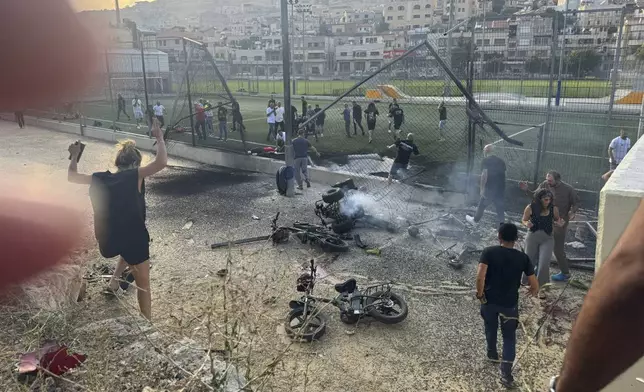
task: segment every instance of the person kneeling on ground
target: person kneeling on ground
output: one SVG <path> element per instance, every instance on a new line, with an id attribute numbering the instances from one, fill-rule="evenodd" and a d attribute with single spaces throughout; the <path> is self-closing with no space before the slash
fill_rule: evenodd
<path id="1" fill-rule="evenodd" d="M 155 119 L 152 132 L 156 139 L 157 153 L 154 161 L 141 167 L 142 156 L 132 140 L 119 142 L 115 163 L 117 169 L 115 173 L 108 171 L 94 173 L 90 175 L 77 173 L 77 162 L 81 151 L 80 142 L 70 145 L 71 160 L 68 171 L 68 182 L 90 185 L 90 197 L 94 212 L 95 234 L 102 257 L 109 258 L 120 256 L 117 266 L 110 280 L 108 293 L 113 294 L 118 290 L 120 277 L 128 267 L 133 275 L 138 292 L 137 296 L 140 310 L 144 317 L 151 320 L 151 299 L 149 275 L 150 266 L 149 257 L 149 245 L 150 239 L 146 224 L 145 183 L 144 179 L 162 170 L 167 165 L 167 153 L 162 131 L 159 126 L 159 121 Z"/>
<path id="2" fill-rule="evenodd" d="M 398 171 L 407 169 L 412 152 L 416 155 L 419 155 L 419 151 L 417 147 L 413 141 L 413 134 L 409 133 L 406 139 L 402 140 L 396 140 L 394 144 L 387 147 L 390 149 L 397 146 L 397 154 L 393 164 L 392 165 L 388 178 L 388 183 L 391 184 L 393 177 L 397 176 Z"/>
<path id="3" fill-rule="evenodd" d="M 309 156 L 307 151 L 311 150 L 319 157 L 319 153 L 304 136 L 304 130 L 299 130 L 298 135 L 292 142 L 294 153 L 294 158 L 295 178 L 298 185 L 297 188 L 303 190 L 303 186 L 302 175 L 309 189 L 311 186 L 307 168 Z"/>
<path id="4" fill-rule="evenodd" d="M 515 385 L 511 372 L 516 352 L 516 331 L 518 324 L 518 291 L 521 284 L 522 274 L 527 275 L 530 288 L 530 293 L 534 296 L 538 293 L 539 287 L 534 271 L 534 267 L 529 258 L 526 254 L 513 248 L 518 237 L 518 230 L 515 224 L 503 222 L 498 231 L 499 246 L 494 246 L 484 249 L 481 255 L 478 267 L 476 282 L 477 298 L 481 301 L 480 313 L 484 321 L 485 332 L 487 345 L 487 357 L 490 361 L 498 362 L 497 337 L 499 321 L 503 340 L 503 347 L 500 367 L 501 373 L 501 383 L 506 387 L 511 388 Z"/>

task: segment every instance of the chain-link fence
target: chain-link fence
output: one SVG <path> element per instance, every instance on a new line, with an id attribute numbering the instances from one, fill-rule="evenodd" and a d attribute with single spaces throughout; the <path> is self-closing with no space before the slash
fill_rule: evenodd
<path id="1" fill-rule="evenodd" d="M 587 195 L 590 209 L 602 184 L 599 176 L 608 170 L 608 145 L 623 129 L 633 142 L 641 131 L 644 63 L 644 15 L 641 10 L 619 5 L 601 5 L 564 12 L 547 9 L 521 11 L 502 18 L 475 18 L 448 31 L 433 28 L 431 33 L 409 33 L 407 44 L 427 41 L 437 52 L 434 57 L 423 44 L 408 51 L 387 49 L 384 44 L 346 43 L 329 48 L 330 37 L 311 37 L 311 47 L 303 49 L 306 77 L 296 76 L 293 104 L 304 122 L 320 109 L 325 115 L 305 127 L 309 138 L 323 156 L 318 165 L 386 181 L 396 156 L 395 135 L 404 140 L 410 132 L 420 154 L 411 156 L 407 172 L 399 180 L 421 186 L 463 191 L 471 175 L 478 175 L 482 148 L 491 143 L 507 164 L 509 181 L 539 181 L 547 169 L 559 170 L 565 180 Z M 248 55 L 240 53 L 217 56 L 218 66 L 206 46 L 189 42 L 184 53 L 169 59 L 167 53 L 131 44 L 99 54 L 101 67 L 84 95 L 50 108 L 26 112 L 55 121 L 71 121 L 131 132 L 147 132 L 150 117 L 162 113 L 169 137 L 175 140 L 244 152 L 278 146 L 268 131 L 266 112 L 269 100 L 282 101 L 283 85 L 280 49 L 271 48 Z M 456 81 L 468 88 L 491 122 L 481 120 L 469 105 Z M 506 135 L 522 143 L 522 147 L 506 141 L 490 126 L 494 124 Z M 403 114 L 398 125 L 391 110 L 395 98 Z M 238 103 L 244 126 L 233 120 L 233 103 Z M 205 109 L 205 141 L 203 137 L 200 106 Z M 217 69 L 225 69 L 226 77 L 220 77 Z M 448 68 L 454 76 L 445 75 Z"/>

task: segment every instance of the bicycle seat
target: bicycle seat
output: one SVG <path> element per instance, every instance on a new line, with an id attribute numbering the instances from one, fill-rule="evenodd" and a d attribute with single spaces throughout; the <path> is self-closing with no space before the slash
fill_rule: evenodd
<path id="1" fill-rule="evenodd" d="M 353 278 L 352 278 L 342 283 L 339 283 L 334 286 L 335 290 L 339 293 L 352 293 L 356 290 L 357 286 L 357 281 Z"/>

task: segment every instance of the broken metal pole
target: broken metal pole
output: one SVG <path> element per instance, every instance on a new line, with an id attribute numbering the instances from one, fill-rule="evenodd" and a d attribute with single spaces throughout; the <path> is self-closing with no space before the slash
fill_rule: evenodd
<path id="1" fill-rule="evenodd" d="M 271 239 L 272 235 L 267 235 L 263 236 L 253 237 L 248 238 L 230 241 L 215 243 L 211 245 L 211 249 L 215 249 L 219 248 L 226 247 L 233 245 L 247 244 L 248 243 L 266 241 Z"/>

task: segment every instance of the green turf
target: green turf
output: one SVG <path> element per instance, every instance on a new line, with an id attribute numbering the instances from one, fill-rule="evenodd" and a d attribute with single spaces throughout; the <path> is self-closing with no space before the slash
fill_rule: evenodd
<path id="1" fill-rule="evenodd" d="M 515 80 L 481 80 L 475 82 L 475 93 L 510 93 L 522 95 L 529 97 L 548 97 L 548 80 L 533 80 L 529 81 Z M 603 80 L 567 80 L 562 82 L 562 98 L 598 98 L 610 95 L 610 82 Z M 443 80 L 389 80 L 381 83 L 376 76 L 373 81 L 377 84 L 393 84 L 406 94 L 414 96 L 442 96 L 445 84 Z M 297 95 L 327 95 L 338 96 L 356 84 L 356 81 L 348 80 L 338 80 L 334 81 L 296 81 Z M 229 80 L 227 85 L 234 91 L 244 90 L 250 92 L 283 94 L 283 80 L 255 80 L 251 78 L 243 80 Z M 451 88 L 452 94 L 460 95 L 455 88 Z M 359 89 L 358 94 L 363 95 L 364 91 Z"/>
<path id="2" fill-rule="evenodd" d="M 632 116 L 614 116 L 608 127 L 605 114 L 580 114 L 562 112 L 553 114 L 552 127 L 547 138 L 547 151 L 542 169 L 554 168 L 566 173 L 568 179 L 584 189 L 596 189 L 600 186 L 599 179 L 607 164 L 606 151 L 609 141 L 617 135 L 621 126 L 633 135 L 637 128 L 637 118 Z M 448 107 L 448 125 L 445 141 L 439 142 L 438 115 L 435 105 L 402 104 L 406 115 L 406 122 L 402 128 L 403 136 L 412 131 L 421 153 L 414 161 L 428 167 L 447 162 L 463 162 L 467 155 L 466 139 L 467 119 L 464 108 L 452 106 Z M 521 148 L 499 141 L 500 137 L 488 127 L 477 131 L 477 153 L 485 143 L 496 142 L 500 154 L 508 164 L 508 177 L 514 179 L 532 179 L 536 165 L 536 151 L 539 140 L 539 128 L 523 132 L 531 125 L 545 122 L 546 117 L 544 112 L 525 112 L 502 110 L 487 110 L 488 115 L 495 121 L 516 123 L 525 125 L 499 125 L 503 132 L 525 143 Z M 382 102 L 377 105 L 381 115 L 378 120 L 373 143 L 369 144 L 366 136 L 361 136 L 359 128 L 357 137 L 346 138 L 342 114 L 344 101 L 327 111 L 324 137 L 313 143 L 326 158 L 340 155 L 376 153 L 392 155 L 394 151 L 386 149 L 393 141 L 392 135 L 388 133 L 387 104 Z M 246 128 L 246 140 L 265 145 L 268 130 L 265 118 L 266 98 L 244 97 L 239 99 Z M 80 110 L 89 118 L 88 126 L 97 118 L 107 128 L 117 116 L 107 102 L 83 103 Z M 173 98 L 160 98 L 167 110 L 166 121 L 169 125 L 187 113 L 184 98 L 178 101 L 183 110 L 172 114 Z M 122 120 L 115 124 L 124 131 L 144 133 L 147 127 L 137 130 L 133 121 Z M 189 134 L 170 136 L 190 143 L 191 139 Z M 230 141 L 224 148 L 241 149 L 241 144 Z M 325 107 L 330 101 L 317 102 L 309 99 L 310 104 Z M 239 134 L 229 133 L 230 139 L 239 139 Z M 181 125 L 189 128 L 189 120 L 184 120 Z M 216 103 L 220 98 L 204 96 Z M 300 103 L 297 98 L 294 103 L 299 109 Z M 214 144 L 219 143 L 214 139 L 208 142 Z"/>

